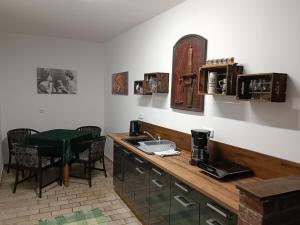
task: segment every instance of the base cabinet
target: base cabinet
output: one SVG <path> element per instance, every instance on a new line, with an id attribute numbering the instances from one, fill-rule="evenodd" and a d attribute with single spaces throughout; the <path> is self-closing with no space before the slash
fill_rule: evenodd
<path id="1" fill-rule="evenodd" d="M 170 186 L 171 176 L 158 168 L 152 165 L 151 166 L 149 173 L 150 174 L 149 179 L 149 225 L 169 225 L 170 203 Z"/>
<path id="2" fill-rule="evenodd" d="M 159 168 L 155 166 L 131 152 L 115 141 L 114 146 L 113 181 L 115 190 L 131 209 L 144 225 L 237 225 L 237 216 L 233 213 L 225 209 L 209 198 L 193 189 L 179 180 L 166 173 Z"/>
<path id="3" fill-rule="evenodd" d="M 174 178 L 172 178 L 171 184 L 171 188 L 170 221 L 170 225 L 199 225 L 200 212 L 199 207 L 199 203 L 200 197 L 198 193 L 178 180 Z"/>
<path id="4" fill-rule="evenodd" d="M 149 216 L 149 163 L 146 161 L 134 155 L 134 171 L 133 173 L 134 177 L 132 181 L 133 186 L 132 188 L 134 195 L 133 203 L 134 205 L 135 212 L 143 224 L 148 224 Z"/>
<path id="5" fill-rule="evenodd" d="M 237 223 L 237 216 L 231 212 L 217 204 L 215 202 L 208 198 L 204 196 L 202 196 L 202 200 L 200 202 L 200 224 L 207 225 L 236 225 Z"/>

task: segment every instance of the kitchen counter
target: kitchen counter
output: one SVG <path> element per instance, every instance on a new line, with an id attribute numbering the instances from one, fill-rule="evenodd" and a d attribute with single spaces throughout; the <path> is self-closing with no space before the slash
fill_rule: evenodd
<path id="1" fill-rule="evenodd" d="M 202 193 L 211 198 L 217 202 L 224 207 L 237 214 L 239 209 L 239 191 L 236 186 L 245 184 L 254 183 L 261 180 L 260 178 L 253 176 L 252 177 L 240 178 L 233 180 L 222 181 L 211 177 L 201 172 L 200 173 L 201 169 L 196 166 L 189 165 L 190 155 L 190 151 L 182 149 L 181 154 L 177 156 L 160 157 L 155 155 L 150 155 L 146 154 L 121 139 L 128 138 L 128 133 L 112 133 L 108 135 L 108 136 L 118 143 L 124 146 L 129 150 L 143 158 L 153 164 L 157 166 L 166 172 L 180 180 L 196 190 Z"/>

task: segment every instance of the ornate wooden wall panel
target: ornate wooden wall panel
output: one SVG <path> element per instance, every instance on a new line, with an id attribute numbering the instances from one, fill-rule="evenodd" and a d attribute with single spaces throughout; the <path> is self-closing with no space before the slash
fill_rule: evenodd
<path id="1" fill-rule="evenodd" d="M 204 101 L 204 96 L 198 96 L 198 77 L 199 67 L 203 65 L 206 61 L 207 45 L 207 40 L 199 35 L 190 34 L 183 37 L 174 45 L 173 52 L 172 82 L 171 107 L 172 108 L 193 111 L 203 111 Z"/>

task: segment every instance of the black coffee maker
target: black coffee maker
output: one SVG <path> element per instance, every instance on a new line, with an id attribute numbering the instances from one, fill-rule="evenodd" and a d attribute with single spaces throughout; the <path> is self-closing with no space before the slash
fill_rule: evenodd
<path id="1" fill-rule="evenodd" d="M 140 125 L 138 120 L 133 120 L 131 121 L 130 122 L 129 135 L 131 136 L 135 136 L 139 135 L 140 129 Z"/>
<path id="2" fill-rule="evenodd" d="M 198 165 L 199 162 L 206 162 L 209 160 L 208 141 L 210 136 L 210 132 L 209 130 L 197 129 L 193 129 L 195 130 L 191 130 L 192 139 L 191 154 L 191 164 L 194 165 Z"/>

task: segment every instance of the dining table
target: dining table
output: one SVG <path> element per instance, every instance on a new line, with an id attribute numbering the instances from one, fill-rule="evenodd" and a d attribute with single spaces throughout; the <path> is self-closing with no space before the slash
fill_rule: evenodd
<path id="1" fill-rule="evenodd" d="M 89 132 L 80 131 L 76 130 L 64 129 L 53 129 L 51 130 L 45 131 L 35 134 L 27 136 L 25 140 L 25 143 L 33 145 L 46 145 L 55 146 L 56 152 L 52 155 L 59 153 L 62 158 L 63 163 L 64 167 L 64 186 L 68 187 L 69 183 L 69 171 L 70 163 L 74 154 L 72 150 L 72 146 L 74 143 L 88 140 L 92 139 L 92 134 Z"/>

